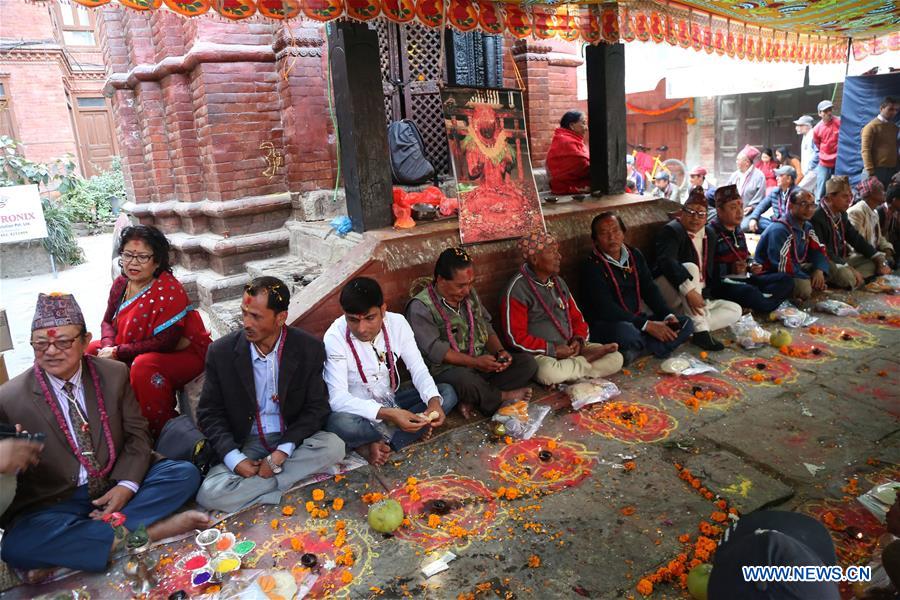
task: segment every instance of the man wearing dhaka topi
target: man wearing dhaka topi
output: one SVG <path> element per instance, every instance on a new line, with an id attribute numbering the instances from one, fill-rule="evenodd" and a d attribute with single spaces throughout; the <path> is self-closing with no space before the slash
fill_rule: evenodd
<path id="1" fill-rule="evenodd" d="M 6 530 L 2 540 L 2 560 L 17 569 L 30 570 L 57 567 L 102 572 L 118 542 L 109 521 L 124 515 L 124 527 L 131 532 L 145 525 L 151 542 L 208 526 L 208 515 L 194 510 L 172 514 L 195 495 L 202 476 L 191 463 L 163 459 L 151 450 L 149 430 L 129 382 L 128 366 L 116 361 L 84 355 L 90 339 L 81 310 L 72 295 L 40 294 L 32 325 L 31 343 L 36 358 L 33 367 L 0 387 L 0 421 L 17 425 L 22 431 L 45 435 L 38 463 L 19 473 L 15 499 L 0 521 Z"/>

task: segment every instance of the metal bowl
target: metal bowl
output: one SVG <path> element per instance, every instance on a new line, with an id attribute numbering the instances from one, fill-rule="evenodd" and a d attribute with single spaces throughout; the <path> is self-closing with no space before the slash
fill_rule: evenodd
<path id="1" fill-rule="evenodd" d="M 415 221 L 429 220 L 433 220 L 437 218 L 438 214 L 437 208 L 432 205 L 424 203 L 419 203 L 411 205 L 411 215 Z"/>

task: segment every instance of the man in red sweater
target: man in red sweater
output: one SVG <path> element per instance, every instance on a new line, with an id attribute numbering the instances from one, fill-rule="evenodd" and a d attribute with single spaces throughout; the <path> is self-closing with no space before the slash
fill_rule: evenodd
<path id="1" fill-rule="evenodd" d="M 840 118 L 833 116 L 833 103 L 828 100 L 823 100 L 818 105 L 818 113 L 822 120 L 813 128 L 813 140 L 818 150 L 819 161 L 816 170 L 817 177 L 816 182 L 816 201 L 820 200 L 825 194 L 825 185 L 827 181 L 834 173 L 837 154 L 840 125 Z"/>

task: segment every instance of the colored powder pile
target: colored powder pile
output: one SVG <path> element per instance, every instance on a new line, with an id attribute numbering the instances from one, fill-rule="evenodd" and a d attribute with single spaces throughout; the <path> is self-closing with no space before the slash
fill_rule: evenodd
<path id="1" fill-rule="evenodd" d="M 238 569 L 240 565 L 240 560 L 233 558 L 226 558 L 219 562 L 216 568 L 217 572 L 224 573 L 232 571 Z"/>
<path id="2" fill-rule="evenodd" d="M 233 548 L 235 552 L 240 555 L 244 555 L 248 553 L 254 549 L 256 544 L 252 541 L 247 540 L 239 543 Z"/>
<path id="3" fill-rule="evenodd" d="M 185 568 L 192 571 L 206 566 L 207 562 L 206 557 L 198 555 L 189 559 L 185 564 Z"/>
<path id="4" fill-rule="evenodd" d="M 193 577 L 192 582 L 195 585 L 201 585 L 209 581 L 211 576 L 210 572 L 202 572 L 198 573 Z"/>
<path id="5" fill-rule="evenodd" d="M 230 536 L 224 536 L 220 538 L 216 544 L 216 550 L 222 551 L 226 550 L 230 548 L 233 540 Z"/>

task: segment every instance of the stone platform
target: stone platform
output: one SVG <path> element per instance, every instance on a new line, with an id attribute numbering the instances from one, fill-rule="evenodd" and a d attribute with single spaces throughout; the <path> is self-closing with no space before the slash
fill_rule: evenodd
<path id="1" fill-rule="evenodd" d="M 882 527 L 844 489 L 856 477 L 859 494 L 887 479 L 900 479 L 900 331 L 885 320 L 819 316 L 823 334 L 793 330 L 796 346 L 820 349 L 808 358 L 786 357 L 770 346 L 746 352 L 732 344 L 707 358 L 720 372 L 688 378 L 660 374 L 658 359 L 643 360 L 611 378 L 623 393 L 609 405 L 572 412 L 562 394 L 540 391 L 553 410 L 532 441 L 507 443 L 491 440 L 484 421 L 464 423 L 456 416 L 449 431 L 399 454 L 378 472 L 368 467 L 288 493 L 282 506 L 257 507 L 228 518 L 219 526 L 259 544 L 246 563 L 261 569 L 277 568 L 305 575 L 298 562 L 302 552 L 315 552 L 323 562 L 352 550 L 353 563 L 325 571 L 309 597 L 390 598 L 637 598 L 636 583 L 690 548 L 679 537 L 696 540 L 702 521 L 713 526 L 716 496 L 740 512 L 770 507 L 806 512 L 820 518 L 829 511 L 839 524 L 855 525 L 864 533 L 861 540 L 833 531 L 839 557 L 845 565 L 867 563 Z M 84 589 L 95 598 L 127 598 L 120 559 L 105 574 L 76 574 L 47 585 L 17 587 L 4 597 L 29 598 L 63 589 Z M 389 493 L 407 507 L 410 523 L 391 537 L 377 535 L 367 526 L 364 493 Z M 161 585 L 150 598 L 165 598 L 176 589 L 202 594 L 175 571 L 174 562 L 193 547 L 187 540 L 153 549 L 162 558 Z M 900 316 L 898 298 L 858 293 L 853 298 L 867 312 Z M 420 569 L 437 553 L 450 549 L 459 557 L 444 571 L 426 580 Z M 431 526 L 422 503 L 430 499 L 460 500 L 460 505 Z M 312 519 L 305 510 L 314 486 L 324 490 L 328 517 Z M 657 585 L 652 598 L 682 598 L 687 596 L 674 584 Z M 680 477 L 676 464 L 688 469 L 703 487 L 698 491 Z M 411 476 L 422 499 L 416 503 L 405 488 Z M 344 521 L 346 542 L 337 544 L 337 519 Z M 689 405 L 696 390 L 704 396 L 696 410 Z M 541 462 L 538 450 L 551 450 L 550 461 Z M 332 501 L 344 499 L 343 510 L 334 511 Z M 685 351 L 698 357 L 696 348 L 684 346 Z"/>

